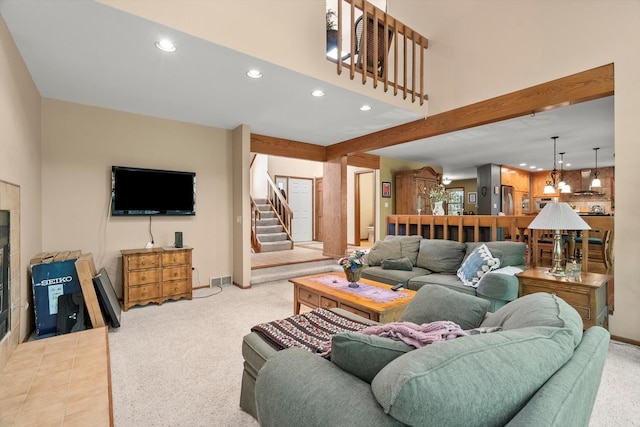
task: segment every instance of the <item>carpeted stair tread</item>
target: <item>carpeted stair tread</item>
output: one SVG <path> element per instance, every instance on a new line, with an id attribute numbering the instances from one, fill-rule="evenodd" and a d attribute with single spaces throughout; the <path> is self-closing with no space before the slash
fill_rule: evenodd
<path id="1" fill-rule="evenodd" d="M 261 219 L 257 219 L 256 222 L 256 226 L 260 227 L 267 226 L 280 225 L 279 219 L 277 218 L 263 218 Z"/>
<path id="2" fill-rule="evenodd" d="M 267 226 L 256 226 L 256 234 L 279 233 L 282 232 L 284 228 L 280 225 L 269 225 Z"/>
<path id="3" fill-rule="evenodd" d="M 256 236 L 259 242 L 264 243 L 264 242 L 268 242 L 287 241 L 288 237 L 286 233 L 284 232 L 280 232 L 282 233 L 277 233 L 257 234 Z"/>
<path id="4" fill-rule="evenodd" d="M 292 250 L 292 242 L 289 240 L 283 240 L 285 241 L 265 242 L 260 242 L 261 252 L 271 252 L 285 250 Z"/>

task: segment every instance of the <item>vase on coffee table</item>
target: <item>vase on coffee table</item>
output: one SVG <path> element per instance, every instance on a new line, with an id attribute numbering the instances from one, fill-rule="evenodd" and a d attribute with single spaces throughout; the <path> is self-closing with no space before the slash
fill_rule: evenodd
<path id="1" fill-rule="evenodd" d="M 345 275 L 349 283 L 348 287 L 355 288 L 359 287 L 357 281 L 360 280 L 362 269 L 362 267 L 361 267 L 353 269 L 349 268 L 344 268 Z"/>

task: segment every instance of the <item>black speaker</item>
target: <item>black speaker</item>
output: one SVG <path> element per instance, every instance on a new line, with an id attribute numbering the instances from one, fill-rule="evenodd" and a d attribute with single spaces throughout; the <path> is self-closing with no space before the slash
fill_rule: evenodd
<path id="1" fill-rule="evenodd" d="M 178 248 L 182 248 L 183 246 L 183 237 L 182 232 L 175 232 L 175 247 Z"/>

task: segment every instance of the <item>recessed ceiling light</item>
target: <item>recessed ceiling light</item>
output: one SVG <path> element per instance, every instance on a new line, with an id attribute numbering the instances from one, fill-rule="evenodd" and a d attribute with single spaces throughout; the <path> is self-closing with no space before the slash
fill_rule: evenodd
<path id="1" fill-rule="evenodd" d="M 526 163 L 520 163 L 519 166 L 523 167 L 527 165 Z"/>
<path id="2" fill-rule="evenodd" d="M 532 165 L 528 167 L 531 169 L 536 169 L 536 166 L 534 165 Z"/>
<path id="3" fill-rule="evenodd" d="M 537 168 L 537 171 L 541 171 L 544 169 L 542 168 Z"/>
<path id="4" fill-rule="evenodd" d="M 325 93 L 321 90 L 317 89 L 311 92 L 312 96 L 317 97 L 321 97 L 325 95 Z"/>
<path id="5" fill-rule="evenodd" d="M 248 71 L 246 73 L 248 77 L 256 79 L 260 78 L 263 76 L 261 72 L 260 71 L 255 69 L 252 69 Z"/>
<path id="6" fill-rule="evenodd" d="M 373 108 L 369 105 L 362 105 L 360 108 L 361 111 L 368 111 L 372 109 Z"/>
<path id="7" fill-rule="evenodd" d="M 162 39 L 164 40 L 157 41 L 155 44 L 156 47 L 161 50 L 167 52 L 172 52 L 176 51 L 176 47 L 171 41 L 167 39 Z"/>

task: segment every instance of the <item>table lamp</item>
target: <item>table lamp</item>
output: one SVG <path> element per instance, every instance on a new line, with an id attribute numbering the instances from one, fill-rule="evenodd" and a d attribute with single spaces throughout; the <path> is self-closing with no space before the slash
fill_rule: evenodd
<path id="1" fill-rule="evenodd" d="M 528 226 L 529 229 L 548 230 L 554 230 L 553 265 L 549 272 L 550 274 L 558 276 L 566 276 L 566 272 L 562 265 L 563 255 L 561 230 L 588 230 L 592 228 L 566 203 L 553 202 L 555 203 L 547 203 L 540 212 Z"/>

